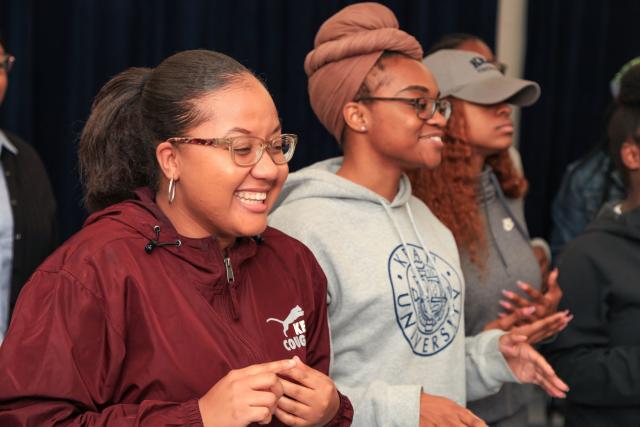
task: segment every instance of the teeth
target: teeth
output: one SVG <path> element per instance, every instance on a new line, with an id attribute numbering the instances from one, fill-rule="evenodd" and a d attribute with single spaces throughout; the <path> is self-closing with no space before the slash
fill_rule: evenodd
<path id="1" fill-rule="evenodd" d="M 267 196 L 267 192 L 254 192 L 240 191 L 235 194 L 238 198 L 244 202 L 254 203 L 258 203 L 264 201 Z"/>
<path id="2" fill-rule="evenodd" d="M 442 138 L 439 136 L 433 136 L 431 137 L 430 138 L 430 139 L 440 142 L 442 142 Z"/>

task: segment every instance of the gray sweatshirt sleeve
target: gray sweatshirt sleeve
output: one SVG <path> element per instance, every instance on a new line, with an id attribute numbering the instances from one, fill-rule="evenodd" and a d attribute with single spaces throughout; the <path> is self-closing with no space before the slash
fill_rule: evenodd
<path id="1" fill-rule="evenodd" d="M 354 415 L 352 426 L 357 427 L 394 427 L 419 426 L 421 385 L 391 385 L 382 381 L 376 380 L 362 387 L 348 387 L 338 384 L 340 391 L 348 396 L 354 406 Z"/>
<path id="2" fill-rule="evenodd" d="M 518 379 L 514 376 L 502 354 L 499 349 L 499 337 L 505 333 L 500 330 L 490 330 L 471 336 L 466 337 L 466 344 L 465 348 L 466 352 L 465 362 L 466 368 L 466 382 L 467 400 L 472 401 L 497 393 L 504 382 L 512 382 L 519 383 Z"/>

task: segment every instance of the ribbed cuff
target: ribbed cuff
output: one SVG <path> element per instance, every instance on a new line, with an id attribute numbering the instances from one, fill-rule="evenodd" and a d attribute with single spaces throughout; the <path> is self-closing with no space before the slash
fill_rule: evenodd
<path id="1" fill-rule="evenodd" d="M 338 427 L 345 427 L 350 426 L 353 418 L 354 412 L 353 407 L 348 397 L 342 394 L 338 390 L 338 394 L 340 401 L 339 407 L 335 415 L 325 426 Z"/>
<path id="2" fill-rule="evenodd" d="M 185 402 L 180 405 L 180 408 L 183 414 L 184 425 L 191 427 L 204 427 L 202 418 L 200 413 L 198 401 L 197 399 L 193 399 Z"/>

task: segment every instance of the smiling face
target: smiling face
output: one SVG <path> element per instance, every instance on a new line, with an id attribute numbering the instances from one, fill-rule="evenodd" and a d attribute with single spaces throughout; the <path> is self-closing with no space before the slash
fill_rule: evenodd
<path id="1" fill-rule="evenodd" d="M 177 181 L 175 200 L 169 209 L 172 221 L 180 233 L 190 237 L 215 236 L 224 248 L 240 236 L 252 236 L 263 232 L 267 225 L 267 214 L 274 203 L 288 174 L 288 165 L 275 165 L 266 149 L 257 165 L 242 168 L 233 162 L 229 152 L 226 148 L 185 144 L 174 145 Z M 248 135 L 268 140 L 281 134 L 279 118 L 271 97 L 263 85 L 252 76 L 247 75 L 231 86 L 195 101 L 196 109 L 210 119 L 191 129 L 182 136 L 196 138 L 222 138 Z"/>
<path id="2" fill-rule="evenodd" d="M 363 103 L 367 116 L 368 138 L 373 150 L 381 159 L 405 171 L 423 167 L 434 168 L 440 164 L 441 160 L 443 128 L 447 122 L 438 111 L 432 118 L 425 120 L 418 117 L 414 106 L 408 103 L 395 101 L 374 101 Z M 367 87 L 370 88 L 370 97 L 394 97 L 411 99 L 421 97 L 438 98 L 439 92 L 438 87 L 431 73 L 421 62 L 402 56 L 392 56 L 382 60 L 382 67 L 373 68 L 366 80 Z"/>
<path id="3" fill-rule="evenodd" d="M 481 105 L 465 101 L 461 103 L 464 113 L 466 140 L 476 152 L 484 157 L 498 153 L 507 149 L 512 145 L 514 128 L 511 116 L 512 108 L 506 103 L 502 103 L 491 105 Z"/>

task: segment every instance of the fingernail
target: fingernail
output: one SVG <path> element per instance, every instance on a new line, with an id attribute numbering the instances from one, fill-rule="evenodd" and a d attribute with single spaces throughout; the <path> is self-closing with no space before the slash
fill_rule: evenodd
<path id="1" fill-rule="evenodd" d="M 513 292 L 506 290 L 503 289 L 501 292 L 502 292 L 502 294 L 508 298 L 512 298 L 516 295 Z"/>
<path id="2" fill-rule="evenodd" d="M 301 362 L 301 360 L 296 354 L 293 358 L 293 360 L 295 363 L 300 362 Z"/>
<path id="3" fill-rule="evenodd" d="M 509 309 L 511 308 L 511 304 L 503 300 L 500 300 L 499 303 L 501 306 L 507 309 Z"/>
<path id="4" fill-rule="evenodd" d="M 526 283 L 519 281 L 517 282 L 517 286 L 521 289 L 525 290 L 529 288 L 529 287 Z"/>
<path id="5" fill-rule="evenodd" d="M 522 309 L 522 310 L 525 315 L 530 315 L 534 313 L 536 309 L 534 306 L 531 306 L 527 307 Z"/>

